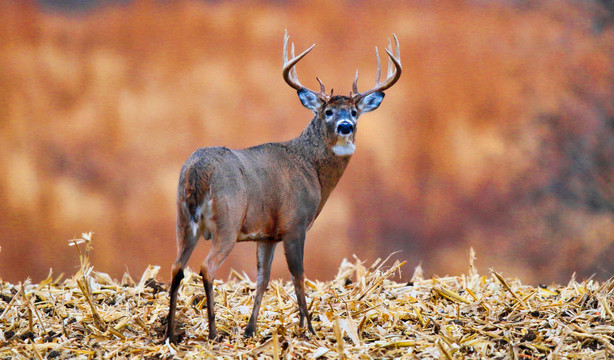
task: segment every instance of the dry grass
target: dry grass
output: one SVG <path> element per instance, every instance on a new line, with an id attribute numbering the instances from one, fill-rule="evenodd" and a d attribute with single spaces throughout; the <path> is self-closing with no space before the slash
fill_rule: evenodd
<path id="1" fill-rule="evenodd" d="M 50 276 L 39 284 L 12 284 L 3 282 L 0 289 L 0 359 L 123 358 L 322 358 L 496 358 L 527 359 L 550 358 L 606 358 L 614 354 L 614 316 L 611 309 L 614 279 L 601 284 L 591 280 L 579 282 L 573 279 L 567 284 L 535 287 L 521 284 L 518 280 L 504 278 L 493 269 L 487 276 L 475 271 L 473 250 L 470 257 L 468 274 L 460 276 L 424 279 L 418 267 L 409 283 L 398 283 L 388 279 L 404 265 L 379 260 L 367 267 L 357 259 L 353 262 L 343 260 L 335 279 L 329 282 L 307 281 L 308 298 L 317 336 L 308 336 L 298 325 L 298 314 L 292 284 L 273 280 L 263 301 L 259 322 L 259 331 L 255 339 L 242 339 L 242 328 L 248 320 L 256 284 L 246 276 L 234 272 L 228 281 L 215 281 L 218 327 L 222 336 L 219 342 L 207 341 L 203 290 L 199 276 L 189 270 L 180 291 L 178 318 L 181 340 L 179 346 L 161 342 L 168 306 L 167 285 L 155 281 L 159 266 L 150 266 L 136 283 L 127 273 L 121 281 L 114 280 L 106 274 L 94 271 L 88 261 L 91 236 L 85 233 L 83 238 L 72 242 L 79 251 L 82 266 L 71 278 L 61 281 Z"/>

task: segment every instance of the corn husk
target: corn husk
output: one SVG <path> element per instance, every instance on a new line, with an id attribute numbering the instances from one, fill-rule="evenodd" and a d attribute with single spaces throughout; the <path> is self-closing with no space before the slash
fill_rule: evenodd
<path id="1" fill-rule="evenodd" d="M 537 287 L 522 284 L 518 279 L 508 278 L 492 269 L 488 275 L 479 275 L 471 257 L 468 275 L 424 279 L 419 268 L 409 283 L 394 281 L 390 278 L 399 272 L 402 264 L 378 260 L 369 267 L 356 258 L 353 262 L 343 259 L 336 279 L 324 282 L 307 279 L 306 290 L 315 336 L 299 326 L 299 315 L 292 283 L 273 279 L 263 299 L 255 338 L 245 339 L 242 334 L 249 318 L 256 284 L 246 276 L 233 271 L 229 280 L 215 280 L 216 316 L 219 341 L 209 341 L 203 287 L 199 276 L 188 269 L 179 293 L 177 319 L 178 345 L 163 341 L 168 305 L 168 285 L 157 281 L 159 266 L 150 266 L 136 284 L 129 275 L 119 281 L 94 270 L 86 258 L 88 251 L 79 251 L 82 266 L 71 278 L 61 281 L 50 276 L 39 284 L 2 282 L 0 289 L 0 358 L 64 359 L 151 358 L 157 359 L 204 358 L 235 359 L 369 359 L 373 358 L 426 359 L 465 359 L 502 358 L 521 359 L 555 358 L 562 359 L 614 357 L 613 279 L 600 283 L 589 279 L 581 282 L 572 279 L 568 284 Z M 76 247 L 90 244 L 91 234 L 87 241 L 72 243 Z"/>

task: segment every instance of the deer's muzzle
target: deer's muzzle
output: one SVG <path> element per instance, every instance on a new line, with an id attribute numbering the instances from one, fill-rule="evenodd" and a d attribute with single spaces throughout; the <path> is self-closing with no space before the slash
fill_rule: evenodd
<path id="1" fill-rule="evenodd" d="M 345 120 L 338 122 L 336 130 L 338 134 L 343 135 L 347 135 L 351 134 L 354 130 L 354 125 L 349 121 Z"/>

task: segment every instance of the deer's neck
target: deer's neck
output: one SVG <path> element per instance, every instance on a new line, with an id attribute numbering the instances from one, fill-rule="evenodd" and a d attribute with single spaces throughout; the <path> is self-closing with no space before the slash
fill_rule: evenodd
<path id="1" fill-rule="evenodd" d="M 329 137 L 323 123 L 316 116 L 299 136 L 292 141 L 293 145 L 298 147 L 298 151 L 303 154 L 307 162 L 314 168 L 317 173 L 321 189 L 321 199 L 317 213 L 319 213 L 344 172 L 350 160 L 351 156 L 339 156 L 334 154 L 329 143 L 332 144 L 337 140 Z"/>

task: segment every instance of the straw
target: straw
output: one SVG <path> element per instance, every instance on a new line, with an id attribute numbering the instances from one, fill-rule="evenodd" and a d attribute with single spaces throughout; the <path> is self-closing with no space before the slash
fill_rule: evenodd
<path id="1" fill-rule="evenodd" d="M 357 258 L 352 261 L 342 260 L 337 276 L 331 281 L 307 280 L 306 289 L 315 335 L 299 327 L 299 314 L 292 283 L 273 279 L 264 296 L 254 338 L 244 339 L 243 332 L 250 315 L 256 285 L 246 275 L 234 270 L 227 281 L 216 280 L 214 288 L 219 341 L 209 342 L 203 290 L 199 275 L 187 269 L 178 297 L 177 328 L 181 342 L 174 344 L 162 341 L 168 312 L 168 286 L 157 279 L 159 266 L 149 266 L 136 283 L 127 274 L 119 281 L 93 269 L 88 259 L 92 234 L 84 234 L 83 238 L 70 243 L 78 249 L 81 266 L 74 275 L 60 282 L 50 276 L 38 284 L 13 284 L 5 282 L 0 286 L 0 358 L 64 359 L 135 358 L 173 359 L 191 358 L 250 359 L 341 359 L 345 358 L 458 359 L 510 358 L 514 359 L 611 357 L 614 353 L 613 278 L 602 283 L 589 279 L 578 282 L 573 277 L 568 284 L 533 287 L 513 278 L 507 278 L 493 269 L 485 276 L 479 274 L 474 252 L 470 251 L 467 275 L 424 278 L 421 268 L 415 269 L 411 282 L 394 282 L 391 277 L 400 272 L 403 263 L 378 259 L 369 266 Z"/>

